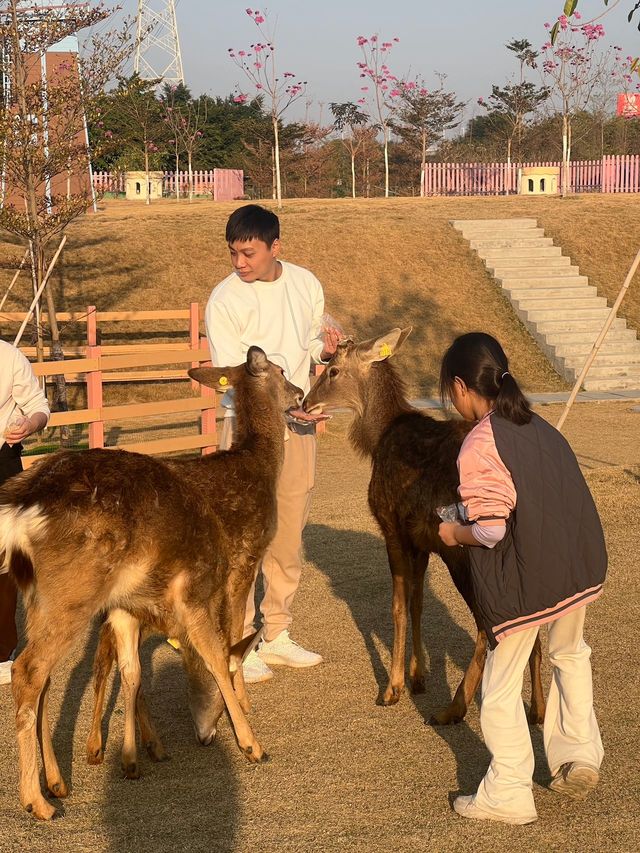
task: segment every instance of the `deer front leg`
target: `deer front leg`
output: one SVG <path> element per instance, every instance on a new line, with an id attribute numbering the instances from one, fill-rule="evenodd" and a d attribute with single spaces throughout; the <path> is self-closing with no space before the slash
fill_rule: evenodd
<path id="1" fill-rule="evenodd" d="M 476 638 L 474 653 L 462 680 L 451 703 L 445 708 L 433 714 L 429 721 L 430 725 L 447 725 L 456 724 L 462 721 L 467 713 L 468 707 L 474 696 L 482 679 L 486 657 L 487 647 L 487 639 L 484 631 L 479 631 Z"/>
<path id="2" fill-rule="evenodd" d="M 109 622 L 105 621 L 101 627 L 98 644 L 94 658 L 93 670 L 94 703 L 91 728 L 87 741 L 86 748 L 87 762 L 91 765 L 97 765 L 102 763 L 104 759 L 104 753 L 102 739 L 102 721 L 107 681 L 116 655 L 115 638 Z"/>
<path id="3" fill-rule="evenodd" d="M 387 549 L 392 576 L 392 610 L 394 630 L 391 671 L 389 683 L 382 697 L 377 703 L 386 707 L 397 703 L 404 688 L 405 657 L 407 624 L 407 614 L 411 583 L 407 560 L 400 547 L 396 544 L 387 545 Z"/>
<path id="4" fill-rule="evenodd" d="M 136 716 L 142 741 L 151 760 L 157 762 L 168 760 L 169 756 L 162 743 L 153 723 L 152 718 L 145 700 L 142 687 L 140 686 L 136 699 Z"/>
<path id="5" fill-rule="evenodd" d="M 528 715 L 528 720 L 530 724 L 540 724 L 544 723 L 546 704 L 542 684 L 541 671 L 542 653 L 540 637 L 537 635 L 529 660 L 529 664 L 531 679 L 531 703 Z"/>
<path id="6" fill-rule="evenodd" d="M 48 716 L 48 699 L 50 683 L 50 678 L 48 678 L 42 691 L 39 704 L 38 723 L 38 733 L 47 788 L 55 798 L 65 798 L 68 794 L 68 789 L 60 771 L 53 747 Z"/>
<path id="7" fill-rule="evenodd" d="M 413 694 L 425 693 L 425 664 L 422 640 L 422 619 L 424 579 L 429 557 L 421 555 L 414 559 L 413 580 L 411 598 L 412 644 L 412 652 L 409 671 L 411 680 L 411 690 Z"/>
<path id="8" fill-rule="evenodd" d="M 140 626 L 137 619 L 124 610 L 116 609 L 109 614 L 109 621 L 113 629 L 116 644 L 118 664 L 120 672 L 124 698 L 124 736 L 121 761 L 123 772 L 126 778 L 135 779 L 140 775 L 137 759 L 136 738 L 135 730 L 137 697 L 140 686 L 141 674 L 139 656 L 139 646 Z"/>

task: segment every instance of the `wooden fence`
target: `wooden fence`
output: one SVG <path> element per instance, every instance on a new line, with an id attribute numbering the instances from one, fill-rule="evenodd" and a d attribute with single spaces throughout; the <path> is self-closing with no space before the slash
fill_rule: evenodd
<path id="1" fill-rule="evenodd" d="M 193 185 L 193 191 L 195 195 L 212 195 L 215 201 L 231 201 L 242 198 L 244 194 L 244 176 L 242 170 L 232 169 L 214 169 L 192 171 Z M 93 185 L 97 193 L 125 193 L 125 173 L 93 172 Z M 189 192 L 189 175 L 187 171 L 177 172 L 168 171 L 163 173 L 163 195 L 172 196 L 176 194 L 176 182 L 178 182 L 181 196 L 187 196 Z"/>
<path id="2" fill-rule="evenodd" d="M 523 167 L 553 166 L 561 169 L 559 186 L 562 185 L 562 163 L 547 161 L 522 164 L 492 163 L 427 163 L 424 178 L 424 195 L 506 195 L 518 193 L 518 170 Z M 577 161 L 570 163 L 570 192 L 582 193 L 589 192 L 618 193 L 640 192 L 640 155 L 608 156 L 598 160 Z"/>

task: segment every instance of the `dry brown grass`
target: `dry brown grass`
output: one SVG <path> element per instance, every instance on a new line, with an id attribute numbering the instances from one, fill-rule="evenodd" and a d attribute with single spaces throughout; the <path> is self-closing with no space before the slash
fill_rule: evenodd
<path id="1" fill-rule="evenodd" d="M 165 644 L 148 641 L 142 654 L 150 701 L 172 760 L 157 766 L 142 758 L 143 779 L 133 782 L 121 779 L 118 756 L 122 733 L 121 698 L 109 701 L 110 731 L 104 768 L 86 766 L 83 755 L 90 711 L 89 663 L 95 637 L 54 675 L 52 694 L 55 741 L 63 771 L 74 785 L 64 819 L 41 826 L 19 809 L 16 788 L 16 753 L 12 705 L 8 688 L 0 688 L 0 850 L 4 853 L 156 853 L 266 850 L 290 853 L 421 851 L 436 853 L 503 850 L 620 853 L 638 849 L 640 782 L 637 768 L 638 646 L 637 633 L 640 592 L 636 546 L 640 536 L 638 415 L 624 404 L 584 404 L 572 411 L 567 432 L 584 464 L 605 525 L 610 557 L 610 573 L 604 596 L 588 611 L 587 638 L 593 648 L 594 691 L 606 752 L 601 785 L 587 803 L 574 802 L 548 791 L 540 728 L 531 729 L 536 755 L 534 793 L 540 817 L 538 824 L 523 828 L 463 821 L 450 811 L 449 799 L 455 791 L 470 792 L 485 772 L 488 756 L 482 742 L 477 705 L 472 705 L 466 723 L 445 730 L 424 725 L 433 709 L 447 701 L 472 651 L 472 622 L 439 560 L 430 567 L 423 622 L 428 665 L 427 693 L 404 697 L 396 708 L 379 708 L 373 703 L 389 667 L 391 642 L 390 581 L 384 546 L 365 504 L 369 465 L 356 457 L 345 442 L 347 416 L 336 417 L 320 444 L 318 480 L 310 522 L 305 537 L 307 561 L 300 593 L 295 603 L 295 637 L 324 654 L 326 663 L 314 670 L 278 670 L 275 680 L 251 688 L 253 724 L 272 757 L 271 764 L 252 768 L 237 751 L 228 721 L 221 726 L 217 741 L 209 750 L 196 745 L 186 707 L 185 686 L 177 655 Z M 540 411 L 554 422 L 559 407 L 544 407 Z M 602 435 L 615 435 L 615 442 L 602 442 Z"/>
<path id="2" fill-rule="evenodd" d="M 325 286 L 327 309 L 344 323 L 346 329 L 360 337 L 396 325 L 411 324 L 416 328 L 405 349 L 404 364 L 413 392 L 424 394 L 434 391 L 439 359 L 450 338 L 462 331 L 481 328 L 491 331 L 505 344 L 515 373 L 530 391 L 557 390 L 566 387 L 550 367 L 476 257 L 449 224 L 449 219 L 534 216 L 591 278 L 602 294 L 614 298 L 640 242 L 640 208 L 637 197 L 592 195 L 567 199 L 480 198 L 365 200 L 287 200 L 281 215 L 285 258 L 313 269 Z M 70 230 L 68 248 L 58 269 L 56 281 L 60 306 L 77 310 L 94 303 L 101 309 L 178 308 L 195 299 L 204 305 L 212 287 L 230 271 L 224 236 L 225 220 L 235 205 L 200 201 L 190 206 L 167 201 L 147 207 L 135 203 L 109 202 L 98 216 L 87 216 Z M 637 281 L 621 311 L 636 329 L 640 328 L 640 286 Z M 26 277 L 9 309 L 23 308 L 28 299 Z M 0 243 L 0 261 L 7 263 L 18 256 L 17 248 Z M 10 269 L 3 269 L 0 284 L 9 279 Z"/>

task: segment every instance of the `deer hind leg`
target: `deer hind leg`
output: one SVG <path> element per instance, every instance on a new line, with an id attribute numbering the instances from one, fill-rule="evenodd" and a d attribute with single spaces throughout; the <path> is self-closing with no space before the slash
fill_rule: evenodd
<path id="1" fill-rule="evenodd" d="M 142 686 L 140 686 L 136 699 L 136 716 L 142 741 L 144 744 L 148 755 L 152 761 L 157 762 L 168 760 L 169 757 L 156 730 L 143 693 Z"/>
<path id="2" fill-rule="evenodd" d="M 412 584 L 410 569 L 407 558 L 398 543 L 387 543 L 387 550 L 392 576 L 392 610 L 394 629 L 391 671 L 388 685 L 382 697 L 377 703 L 386 707 L 397 703 L 404 688 L 405 674 L 405 658 L 407 627 L 407 613 Z"/>
<path id="3" fill-rule="evenodd" d="M 40 715 L 40 701 L 55 663 L 71 648 L 88 615 L 77 611 L 74 619 L 70 613 L 56 614 L 44 611 L 36 604 L 32 603 L 27 606 L 28 643 L 13 665 L 12 674 L 12 689 L 16 713 L 16 722 L 19 764 L 19 793 L 21 805 L 37 819 L 50 820 L 55 814 L 55 807 L 46 801 L 40 788 L 37 757 L 37 742 L 38 719 L 43 736 L 43 757 L 48 784 L 58 783 L 61 791 L 66 789 L 57 765 L 50 738 L 46 706 Z"/>
<path id="4" fill-rule="evenodd" d="M 115 638 L 110 623 L 106 620 L 101 627 L 98 644 L 93 663 L 93 674 L 94 704 L 91 728 L 86 744 L 87 762 L 91 765 L 101 764 L 104 759 L 104 753 L 102 739 L 102 719 L 107 682 L 116 654 Z"/>
<path id="5" fill-rule="evenodd" d="M 429 555 L 426 555 L 417 555 L 413 562 L 413 580 L 410 605 L 412 628 L 412 652 L 409 671 L 411 682 L 411 689 L 413 694 L 425 693 L 425 663 L 422 639 L 422 616 L 425 573 L 428 565 Z"/>
<path id="6" fill-rule="evenodd" d="M 542 653 L 540 637 L 537 635 L 529 660 L 529 664 L 531 679 L 531 703 L 528 715 L 528 720 L 530 724 L 540 724 L 544 723 L 546 704 L 542 684 L 541 671 Z"/>
<path id="7" fill-rule="evenodd" d="M 482 679 L 487 651 L 487 639 L 484 631 L 479 631 L 476 638 L 474 653 L 462 680 L 451 703 L 446 707 L 434 713 L 428 722 L 432 725 L 448 725 L 460 723 L 464 718 Z"/>
<path id="8" fill-rule="evenodd" d="M 37 730 L 40 746 L 47 788 L 55 798 L 65 798 L 68 794 L 68 789 L 60 771 L 53 747 L 48 714 L 48 702 L 50 683 L 50 678 L 48 678 L 42 691 L 39 704 Z"/>
<path id="9" fill-rule="evenodd" d="M 252 764 L 267 760 L 267 756 L 258 742 L 243 712 L 233 687 L 229 670 L 229 651 L 228 640 L 221 628 L 214 625 L 208 612 L 202 609 L 186 607 L 184 615 L 184 622 L 190 642 L 201 657 L 207 669 L 214 677 L 232 721 L 238 745 L 245 756 Z"/>
<path id="10" fill-rule="evenodd" d="M 122 769 L 126 778 L 135 779 L 140 776 L 137 757 L 135 723 L 136 719 L 136 706 L 141 676 L 139 654 L 140 625 L 138 620 L 126 611 L 116 608 L 109 614 L 109 622 L 114 632 L 125 707 L 124 714 L 124 736 L 121 761 Z"/>

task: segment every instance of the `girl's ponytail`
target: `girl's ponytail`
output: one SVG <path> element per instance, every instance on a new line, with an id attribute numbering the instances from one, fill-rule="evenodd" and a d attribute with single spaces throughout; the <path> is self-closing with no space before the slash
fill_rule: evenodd
<path id="1" fill-rule="evenodd" d="M 528 402 L 515 379 L 509 371 L 508 361 L 502 347 L 496 339 L 485 333 L 476 332 L 466 334 L 456 338 L 443 357 L 440 375 L 440 393 L 444 404 L 451 397 L 456 377 L 462 379 L 469 388 L 485 398 L 493 401 L 493 408 L 496 414 L 518 425 L 529 423 L 533 414 Z"/>
<path id="2" fill-rule="evenodd" d="M 532 415 L 531 409 L 517 382 L 508 370 L 505 370 L 497 380 L 498 392 L 495 401 L 494 410 L 496 414 L 518 425 L 522 425 L 530 422 Z"/>

